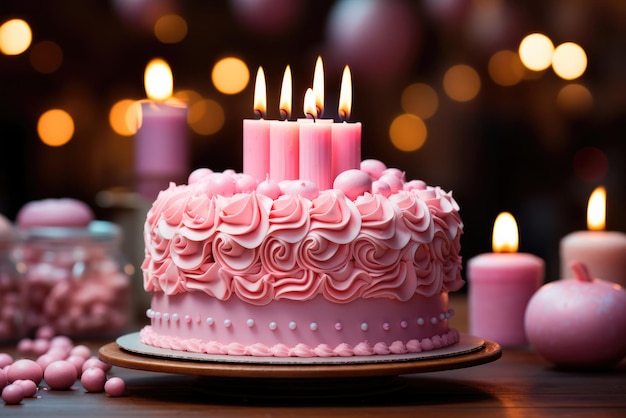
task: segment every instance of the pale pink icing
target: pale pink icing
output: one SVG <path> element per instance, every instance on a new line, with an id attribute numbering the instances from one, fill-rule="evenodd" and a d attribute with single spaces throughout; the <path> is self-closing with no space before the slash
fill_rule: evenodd
<path id="1" fill-rule="evenodd" d="M 146 326 L 140 332 L 140 342 L 155 347 L 197 353 L 242 356 L 246 355 L 257 357 L 298 357 L 302 358 L 317 357 L 344 357 L 418 353 L 424 351 L 430 351 L 457 343 L 461 337 L 456 330 L 451 329 L 444 335 L 436 335 L 431 338 L 425 338 L 420 341 L 410 340 L 406 344 L 400 341 L 396 341 L 389 345 L 382 342 L 376 343 L 373 347 L 366 341 L 359 343 L 354 347 L 346 343 L 342 343 L 334 348 L 322 344 L 314 348 L 300 342 L 293 347 L 280 343 L 272 346 L 256 343 L 248 346 L 237 343 L 223 344 L 214 341 L 207 343 L 198 342 L 197 339 L 184 339 L 168 336 L 160 336 L 154 332 L 150 326 Z"/>
<path id="2" fill-rule="evenodd" d="M 145 224 L 146 257 L 142 265 L 145 291 L 173 294 L 198 290 L 224 301 L 234 295 L 253 304 L 264 304 L 276 299 L 309 300 L 320 294 L 335 302 L 347 302 L 360 297 L 375 298 L 382 297 L 406 300 L 416 293 L 429 296 L 445 291 L 458 290 L 464 283 L 461 277 L 460 238 L 463 226 L 456 203 L 451 194 L 436 186 L 397 191 L 387 198 L 382 195 L 365 193 L 352 202 L 339 190 L 323 190 L 312 200 L 300 195 L 281 195 L 275 200 L 256 192 L 236 194 L 230 197 L 218 195 L 209 196 L 200 182 L 189 185 L 173 185 L 161 192 L 148 213 Z"/>
<path id="3" fill-rule="evenodd" d="M 236 173 L 198 173 L 188 185 L 171 185 L 160 193 L 146 217 L 144 236 L 146 247 L 143 268 L 145 290 L 152 292 L 151 325 L 142 330 L 141 341 L 157 347 L 211 354 L 266 357 L 309 357 L 358 356 L 418 353 L 451 345 L 458 341 L 458 333 L 448 327 L 447 292 L 457 290 L 464 284 L 461 275 L 460 238 L 464 227 L 451 193 L 417 180 L 407 182 L 400 170 L 384 170 L 373 181 L 371 189 L 345 196 L 346 188 L 318 191 L 316 185 L 298 181 L 282 182 L 280 193 L 260 193 L 249 187 L 220 195 L 209 183 L 220 181 L 236 184 Z M 377 181 L 386 181 L 387 188 L 373 187 Z M 283 321 L 286 314 L 293 316 L 288 328 Z"/>

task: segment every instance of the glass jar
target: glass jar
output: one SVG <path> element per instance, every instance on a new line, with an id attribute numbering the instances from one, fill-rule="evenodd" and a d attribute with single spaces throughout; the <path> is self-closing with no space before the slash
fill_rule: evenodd
<path id="1" fill-rule="evenodd" d="M 22 281 L 12 254 L 13 249 L 16 242 L 16 237 L 12 231 L 0 232 L 0 342 L 7 342 L 16 340 L 26 335 L 23 324 L 23 309 L 21 285 Z"/>
<path id="2" fill-rule="evenodd" d="M 120 252 L 122 234 L 120 228 L 114 223 L 103 221 L 92 221 L 87 228 L 59 227 L 42 227 L 23 230 L 21 242 L 15 253 L 18 270 L 24 275 L 24 326 L 31 334 L 43 326 L 51 327 L 56 334 L 77 337 L 96 337 L 101 338 L 116 335 L 123 331 L 129 322 L 130 308 L 130 276 L 125 272 L 126 266 Z"/>

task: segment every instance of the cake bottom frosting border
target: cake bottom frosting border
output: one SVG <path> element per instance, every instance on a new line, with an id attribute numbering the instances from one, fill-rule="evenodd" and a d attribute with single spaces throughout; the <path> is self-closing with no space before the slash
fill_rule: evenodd
<path id="1" fill-rule="evenodd" d="M 481 351 L 485 345 L 485 340 L 481 338 L 464 334 L 459 334 L 459 341 L 452 345 L 434 350 L 414 353 L 344 357 L 259 357 L 243 355 L 239 356 L 234 355 L 210 354 L 175 350 L 155 347 L 140 342 L 140 331 L 121 336 L 115 341 L 121 349 L 132 353 L 150 357 L 158 357 L 173 360 L 213 363 L 224 363 L 262 365 L 329 365 L 364 364 L 410 362 L 422 360 L 429 360 L 456 356 Z"/>

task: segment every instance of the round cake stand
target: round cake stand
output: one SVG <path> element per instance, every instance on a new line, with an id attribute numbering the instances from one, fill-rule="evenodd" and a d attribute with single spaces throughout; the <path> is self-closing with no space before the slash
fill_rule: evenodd
<path id="1" fill-rule="evenodd" d="M 235 398 L 239 400 L 256 401 L 288 400 L 293 401 L 312 400 L 359 399 L 396 393 L 406 388 L 406 382 L 397 377 L 401 375 L 442 371 L 476 366 L 495 361 L 502 356 L 501 347 L 497 343 L 462 334 L 457 349 L 450 348 L 441 355 L 428 354 L 425 358 L 414 355 L 398 356 L 373 356 L 365 358 L 351 357 L 343 359 L 331 358 L 326 362 L 322 359 L 288 359 L 217 356 L 207 356 L 197 360 L 161 355 L 159 350 L 154 350 L 134 341 L 139 338 L 136 333 L 127 335 L 100 348 L 99 356 L 102 360 L 119 367 L 156 372 L 199 376 L 195 389 L 221 398 Z"/>

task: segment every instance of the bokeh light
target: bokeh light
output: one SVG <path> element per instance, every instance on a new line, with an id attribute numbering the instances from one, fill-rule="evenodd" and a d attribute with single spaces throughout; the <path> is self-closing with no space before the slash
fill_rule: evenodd
<path id="1" fill-rule="evenodd" d="M 593 98 L 592 94 L 587 87 L 577 83 L 571 83 L 561 88 L 557 96 L 556 101 L 559 108 L 570 114 L 585 114 L 593 107 Z"/>
<path id="2" fill-rule="evenodd" d="M 403 91 L 401 97 L 401 105 L 403 110 L 407 113 L 413 114 L 425 120 L 429 118 L 435 114 L 439 105 L 439 100 L 438 95 L 434 88 L 427 84 L 423 83 L 415 83 L 406 87 Z"/>
<path id="3" fill-rule="evenodd" d="M 506 87 L 518 84 L 524 78 L 524 67 L 517 53 L 509 50 L 501 50 L 491 56 L 488 63 L 488 71 L 491 78 L 498 85 Z"/>
<path id="4" fill-rule="evenodd" d="M 541 71 L 546 69 L 551 65 L 554 48 L 553 42 L 545 35 L 540 33 L 532 33 L 534 34 L 527 35 L 521 42 L 518 49 L 518 53 L 522 63 L 527 68 L 533 71 Z"/>
<path id="5" fill-rule="evenodd" d="M 187 36 L 188 26 L 186 20 L 182 17 L 176 14 L 168 14 L 163 16 L 162 16 L 155 22 L 154 31 L 155 36 L 161 43 L 172 44 L 180 42 Z"/>
<path id="6" fill-rule="evenodd" d="M 460 102 L 466 102 L 475 98 L 479 93 L 481 86 L 480 78 L 476 70 L 469 66 L 464 64 L 458 64 L 448 69 L 444 74 L 443 83 L 444 90 L 449 97 L 454 100 Z"/>
<path id="7" fill-rule="evenodd" d="M 573 158 L 573 170 L 575 175 L 582 180 L 589 183 L 594 183 L 602 181 L 608 172 L 608 158 L 603 151 L 595 147 L 584 147 L 576 152 Z"/>
<path id="8" fill-rule="evenodd" d="M 61 146 L 67 143 L 72 137 L 74 133 L 74 121 L 70 114 L 64 110 L 60 109 L 52 109 L 43 113 L 40 117 L 37 124 L 37 131 L 41 141 L 45 144 L 51 146 Z"/>
<path id="9" fill-rule="evenodd" d="M 28 49 L 31 44 L 32 38 L 32 32 L 28 23 L 21 19 L 12 19 L 7 21 L 0 26 L 0 51 L 6 55 L 19 55 Z"/>
<path id="10" fill-rule="evenodd" d="M 30 62 L 34 69 L 39 72 L 45 74 L 53 73 L 61 67 L 63 60 L 63 53 L 61 47 L 56 42 L 50 41 L 40 41 L 42 42 L 35 43 L 31 49 L 29 54 Z"/>
<path id="11" fill-rule="evenodd" d="M 552 66 L 555 73 L 560 77 L 566 80 L 573 80 L 579 78 L 585 72 L 587 65 L 587 57 L 583 48 L 577 44 L 572 42 L 566 42 L 556 47 L 552 59 Z"/>
<path id="12" fill-rule="evenodd" d="M 216 101 L 209 99 L 203 99 L 191 104 L 188 113 L 188 122 L 191 129 L 195 132 L 201 135 L 211 135 L 216 133 L 222 129 L 225 121 L 225 114 L 222 106 Z"/>
<path id="13" fill-rule="evenodd" d="M 216 89 L 222 93 L 231 95 L 239 93 L 245 89 L 250 79 L 250 73 L 248 67 L 241 59 L 233 57 L 228 57 L 220 60 L 214 65 L 211 76 L 212 81 Z"/>
<path id="14" fill-rule="evenodd" d="M 123 99 L 116 102 L 111 108 L 109 115 L 109 123 L 114 132 L 122 136 L 131 136 L 135 134 L 139 125 L 137 106 L 141 105 L 137 101 L 130 99 Z"/>
<path id="15" fill-rule="evenodd" d="M 420 149 L 425 143 L 427 136 L 427 128 L 423 120 L 419 117 L 412 114 L 405 113 L 398 116 L 392 121 L 389 130 L 389 136 L 392 143 L 397 149 L 406 152 L 411 152 Z"/>

